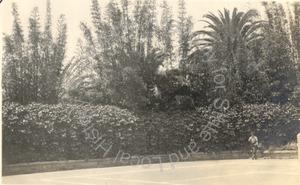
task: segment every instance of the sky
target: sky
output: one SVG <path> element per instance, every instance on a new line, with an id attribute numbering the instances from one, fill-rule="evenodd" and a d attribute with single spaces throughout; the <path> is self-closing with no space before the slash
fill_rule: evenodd
<path id="1" fill-rule="evenodd" d="M 60 14 L 65 14 L 68 29 L 67 50 L 67 59 L 73 57 L 76 50 L 77 39 L 82 38 L 82 33 L 79 27 L 81 21 L 85 22 L 92 26 L 91 21 L 90 9 L 91 5 L 91 0 L 51 0 L 53 30 L 54 36 L 58 18 Z M 203 28 L 204 24 L 198 21 L 204 17 L 202 16 L 210 12 L 215 13 L 225 8 L 231 10 L 235 7 L 240 11 L 246 11 L 252 8 L 257 9 L 264 18 L 264 9 L 261 4 L 261 1 L 255 0 L 218 0 L 220 1 L 214 0 L 209 1 L 207 0 L 185 0 L 186 4 L 187 13 L 193 17 L 194 27 L 195 30 Z M 4 0 L 0 5 L 0 21 L 1 38 L 4 33 L 9 35 L 12 31 L 12 27 L 13 17 L 11 13 L 12 11 L 12 3 L 16 3 L 18 6 L 22 26 L 26 36 L 28 32 L 28 19 L 33 8 L 38 6 L 39 10 L 42 27 L 45 20 L 46 4 L 46 0 Z M 172 9 L 174 17 L 177 17 L 178 0 L 167 0 Z M 98 0 L 102 13 L 109 0 Z M 157 0 L 157 4 L 161 4 L 163 0 Z"/>

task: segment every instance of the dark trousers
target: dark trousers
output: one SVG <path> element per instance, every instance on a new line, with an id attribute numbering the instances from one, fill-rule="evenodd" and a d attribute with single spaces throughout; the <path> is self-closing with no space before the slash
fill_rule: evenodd
<path id="1" fill-rule="evenodd" d="M 257 159 L 257 154 L 256 156 L 257 150 L 257 145 L 251 144 L 252 160 L 253 159 Z"/>

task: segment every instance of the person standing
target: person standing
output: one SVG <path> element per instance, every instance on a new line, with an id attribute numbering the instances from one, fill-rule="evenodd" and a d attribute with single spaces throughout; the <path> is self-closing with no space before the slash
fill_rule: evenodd
<path id="1" fill-rule="evenodd" d="M 251 143 L 252 155 L 252 157 L 253 161 L 255 159 L 256 161 L 257 157 L 256 153 L 257 151 L 258 143 L 258 139 L 254 134 L 254 132 L 251 132 L 251 137 L 250 135 L 249 142 Z"/>

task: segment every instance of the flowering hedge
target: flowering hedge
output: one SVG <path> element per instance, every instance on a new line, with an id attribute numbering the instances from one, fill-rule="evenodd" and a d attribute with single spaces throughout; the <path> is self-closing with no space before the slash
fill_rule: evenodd
<path id="1" fill-rule="evenodd" d="M 207 107 L 201 107 L 196 110 L 184 111 L 159 112 L 151 111 L 141 111 L 133 112 L 113 106 L 91 106 L 87 113 L 90 117 L 92 122 L 95 123 L 95 127 L 107 142 L 113 145 L 107 157 L 115 157 L 119 149 L 134 155 L 159 154 L 166 154 L 180 150 L 192 140 L 196 141 L 202 152 L 217 152 L 223 150 L 238 150 L 248 148 L 248 139 L 250 130 L 255 130 L 260 142 L 267 147 L 270 145 L 282 145 L 294 140 L 299 132 L 299 110 L 295 107 L 289 104 L 283 106 L 267 103 L 259 105 L 246 105 L 231 108 L 225 112 L 220 127 L 216 129 L 219 133 L 212 134 L 212 138 L 208 141 L 202 141 L 199 135 L 204 125 L 206 125 L 209 117 L 214 109 Z M 25 106 L 14 103 L 3 103 L 3 163 L 15 163 L 41 161 L 64 160 L 70 160 L 90 158 L 102 158 L 103 153 L 94 150 L 91 146 L 91 141 L 87 139 L 83 132 L 84 128 L 80 123 L 79 117 L 76 112 L 77 105 L 67 104 L 47 105 L 35 103 Z"/>

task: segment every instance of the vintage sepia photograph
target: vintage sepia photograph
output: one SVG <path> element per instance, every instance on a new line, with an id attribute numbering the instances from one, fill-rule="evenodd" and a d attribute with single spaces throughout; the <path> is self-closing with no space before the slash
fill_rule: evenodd
<path id="1" fill-rule="evenodd" d="M 1 184 L 8 185 L 195 185 L 300 185 L 300 1 L 223 0 L 50 0 L 0 0 L 1 102 Z"/>

